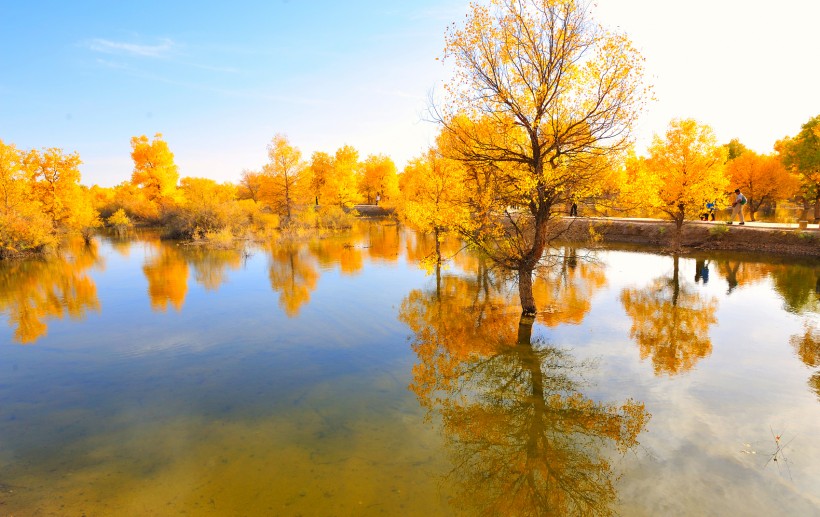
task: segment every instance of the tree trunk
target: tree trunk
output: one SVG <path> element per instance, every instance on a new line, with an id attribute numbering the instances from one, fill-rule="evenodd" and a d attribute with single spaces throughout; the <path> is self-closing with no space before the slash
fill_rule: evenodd
<path id="1" fill-rule="evenodd" d="M 522 345 L 530 345 L 531 341 L 532 328 L 535 320 L 534 316 L 526 315 L 522 315 L 519 321 L 518 334 L 517 344 Z"/>
<path id="2" fill-rule="evenodd" d="M 820 188 L 818 188 L 818 193 L 815 198 L 814 211 L 814 222 L 816 223 L 820 223 Z"/>
<path id="3" fill-rule="evenodd" d="M 522 318 L 528 316 L 534 316 L 536 313 L 536 308 L 533 293 L 533 269 L 524 267 L 519 270 L 519 293 L 522 310 Z"/>

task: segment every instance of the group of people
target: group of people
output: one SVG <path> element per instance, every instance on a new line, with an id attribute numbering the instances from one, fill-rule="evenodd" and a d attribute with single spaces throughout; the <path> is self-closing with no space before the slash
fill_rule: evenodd
<path id="1" fill-rule="evenodd" d="M 734 199 L 732 203 L 732 212 L 731 217 L 727 224 L 731 225 L 737 217 L 739 221 L 739 225 L 745 225 L 743 211 L 743 207 L 747 202 L 747 198 L 741 193 L 740 189 L 735 189 L 734 194 Z M 713 200 L 706 203 L 704 212 L 701 214 L 700 219 L 704 221 L 715 220 L 716 204 Z"/>

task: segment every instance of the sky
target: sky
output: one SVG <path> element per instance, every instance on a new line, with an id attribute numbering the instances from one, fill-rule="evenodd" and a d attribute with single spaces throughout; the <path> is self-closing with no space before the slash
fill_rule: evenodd
<path id="1" fill-rule="evenodd" d="M 208 2 L 121 2 L 1 0 L 0 27 L 0 140 L 23 149 L 56 147 L 81 154 L 82 184 L 112 186 L 131 178 L 130 137 L 161 133 L 174 154 L 181 175 L 237 182 L 243 169 L 258 170 L 267 161 L 266 147 L 275 134 L 285 134 L 307 160 L 314 151 L 333 153 L 344 144 L 356 147 L 362 159 L 371 154 L 390 155 L 399 169 L 433 143 L 437 128 L 425 115 L 430 94 L 441 90 L 451 71 L 441 60 L 446 26 L 464 19 L 469 4 L 466 0 L 420 0 L 387 2 L 379 0 L 319 1 L 303 0 Z M 694 118 L 713 127 L 720 142 L 736 138 L 756 152 L 770 153 L 776 140 L 798 133 L 801 125 L 820 113 L 820 67 L 816 66 L 820 42 L 814 28 L 820 16 L 819 0 L 690 0 L 684 3 L 656 0 L 597 0 L 593 9 L 599 23 L 627 34 L 646 59 L 646 72 L 655 93 L 634 132 L 638 153 L 644 152 L 654 133 L 663 133 L 672 118 Z"/>

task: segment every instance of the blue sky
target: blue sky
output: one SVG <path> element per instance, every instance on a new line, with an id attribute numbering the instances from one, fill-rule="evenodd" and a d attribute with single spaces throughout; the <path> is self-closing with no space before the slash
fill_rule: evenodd
<path id="1" fill-rule="evenodd" d="M 0 28 L 0 139 L 23 148 L 57 147 L 81 153 L 83 184 L 114 185 L 131 177 L 130 137 L 162 132 L 184 176 L 202 176 L 236 182 L 243 168 L 257 169 L 266 161 L 265 146 L 277 132 L 286 134 L 307 159 L 313 151 L 333 152 L 345 143 L 355 146 L 362 156 L 379 153 L 390 155 L 400 168 L 432 142 L 436 127 L 422 120 L 428 93 L 447 79 L 447 71 L 440 61 L 446 24 L 463 19 L 468 2 L 460 0 L 396 2 L 368 1 L 332 2 L 307 1 L 249 2 L 44 2 L 4 0 Z M 644 54 L 658 100 L 649 105 L 636 134 L 639 150 L 674 117 L 693 117 L 714 127 L 721 141 L 736 137 L 757 151 L 769 152 L 775 140 L 798 131 L 801 123 L 820 113 L 820 73 L 814 63 L 820 45 L 813 28 L 820 15 L 820 1 L 782 0 L 777 4 L 734 0 L 692 0 L 683 4 L 642 0 L 598 0 L 597 14 L 603 24 L 625 30 Z"/>

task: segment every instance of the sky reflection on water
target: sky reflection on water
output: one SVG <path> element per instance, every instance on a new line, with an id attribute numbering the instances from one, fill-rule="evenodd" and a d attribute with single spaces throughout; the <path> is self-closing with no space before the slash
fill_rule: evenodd
<path id="1" fill-rule="evenodd" d="M 640 515 L 673 514 L 810 514 L 820 509 L 820 363 L 820 267 L 815 263 L 722 254 L 675 257 L 628 250 L 600 251 L 591 262 L 580 249 L 561 248 L 556 266 L 534 284 L 540 310 L 528 339 L 520 342 L 516 288 L 472 254 L 457 254 L 444 271 L 425 273 L 433 240 L 391 224 L 363 223 L 354 233 L 288 245 L 280 243 L 243 252 L 178 246 L 145 233 L 125 242 L 104 238 L 92 248 L 75 245 L 57 259 L 0 265 L 0 503 L 3 512 L 15 513 L 222 514 L 472 514 L 484 509 L 515 514 L 590 511 Z M 494 506 L 494 493 L 509 493 L 513 473 L 529 473 L 529 491 L 518 492 L 520 505 Z M 553 415 L 582 407 L 579 428 Z M 778 462 L 765 462 L 776 448 L 775 435 L 786 445 Z M 461 246 L 448 240 L 443 253 L 451 257 Z M 578 494 L 595 494 L 594 504 L 579 503 Z M 521 432 L 521 441 L 494 440 Z M 489 441 L 493 449 L 474 448 Z"/>

